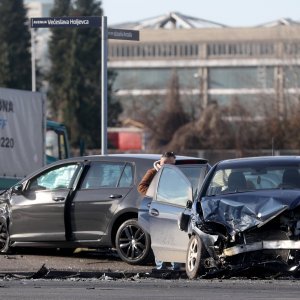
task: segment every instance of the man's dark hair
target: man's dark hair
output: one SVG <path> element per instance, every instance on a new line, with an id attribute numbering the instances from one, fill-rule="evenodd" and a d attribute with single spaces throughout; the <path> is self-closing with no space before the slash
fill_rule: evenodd
<path id="1" fill-rule="evenodd" d="M 172 158 L 176 159 L 176 156 L 174 152 L 167 151 L 169 152 L 165 152 L 162 156 L 163 157 L 169 158 L 174 157 Z"/>

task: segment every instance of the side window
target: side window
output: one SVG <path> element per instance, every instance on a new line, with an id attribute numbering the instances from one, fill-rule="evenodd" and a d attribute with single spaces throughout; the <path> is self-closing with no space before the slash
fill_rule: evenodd
<path id="1" fill-rule="evenodd" d="M 75 173 L 79 166 L 78 164 L 71 164 L 62 166 L 59 167 L 51 170 L 37 177 L 32 180 L 31 181 L 28 188 L 28 191 L 49 190 L 64 188 L 70 188 L 71 183 Z"/>
<path id="2" fill-rule="evenodd" d="M 185 206 L 189 197 L 189 192 L 190 184 L 187 179 L 186 179 L 173 169 L 165 167 L 162 171 L 158 185 L 157 196 L 156 201 L 163 202 L 176 205 Z"/>
<path id="3" fill-rule="evenodd" d="M 128 164 L 127 163 L 120 179 L 120 181 L 118 187 L 130 187 L 133 183 L 133 169 L 132 165 Z"/>
<path id="4" fill-rule="evenodd" d="M 82 185 L 82 189 L 93 189 L 109 187 L 117 187 L 121 175 L 125 166 L 125 163 L 103 162 L 93 162 L 91 165 L 89 170 L 84 180 Z"/>

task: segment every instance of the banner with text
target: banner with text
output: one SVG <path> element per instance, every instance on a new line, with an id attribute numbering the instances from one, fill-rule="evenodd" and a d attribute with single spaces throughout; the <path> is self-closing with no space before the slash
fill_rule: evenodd
<path id="1" fill-rule="evenodd" d="M 0 177 L 4 176 L 11 177 L 23 177 L 35 170 L 43 166 L 44 162 L 44 127 L 45 129 L 44 99 L 42 94 L 37 92 L 32 92 L 12 89 L 0 88 Z"/>

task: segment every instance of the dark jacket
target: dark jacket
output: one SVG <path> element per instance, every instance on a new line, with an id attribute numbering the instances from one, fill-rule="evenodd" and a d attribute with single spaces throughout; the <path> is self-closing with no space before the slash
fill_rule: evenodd
<path id="1" fill-rule="evenodd" d="M 150 169 L 145 173 L 145 174 L 138 186 L 138 192 L 143 195 L 145 195 L 153 179 L 157 172 L 158 171 L 154 168 Z"/>

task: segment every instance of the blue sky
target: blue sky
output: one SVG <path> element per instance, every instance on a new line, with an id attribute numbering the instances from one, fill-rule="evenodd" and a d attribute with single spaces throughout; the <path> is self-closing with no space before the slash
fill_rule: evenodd
<path id="1" fill-rule="evenodd" d="M 104 10 L 104 15 L 106 15 L 108 20 L 108 24 L 115 24 L 130 21 L 137 21 L 161 15 L 169 12 L 176 11 L 188 15 L 224 24 L 230 26 L 253 26 L 268 22 L 282 18 L 290 18 L 296 21 L 300 21 L 300 0 L 102 0 L 102 6 Z M 31 1 L 50 2 L 54 0 L 24 0 L 27 2 Z"/>
<path id="2" fill-rule="evenodd" d="M 102 0 L 102 6 L 104 10 L 104 15 L 106 15 L 108 20 L 108 24 L 115 24 L 130 21 L 136 21 L 165 14 L 172 11 L 176 11 L 188 15 L 224 24 L 230 26 L 253 26 L 268 22 L 282 18 L 290 18 L 300 22 L 300 0 L 204 0 L 115 0 Z"/>

